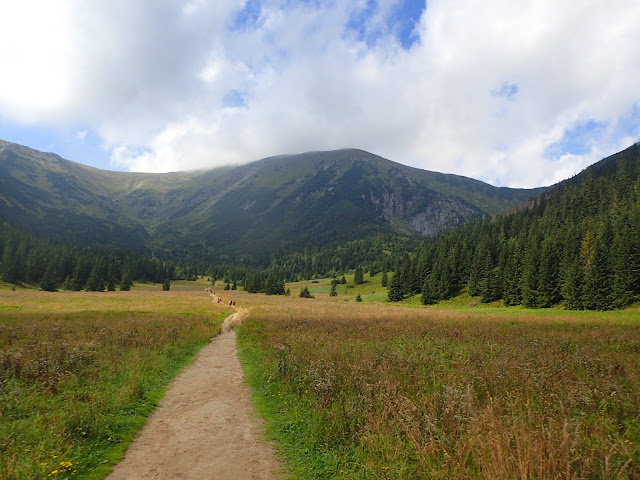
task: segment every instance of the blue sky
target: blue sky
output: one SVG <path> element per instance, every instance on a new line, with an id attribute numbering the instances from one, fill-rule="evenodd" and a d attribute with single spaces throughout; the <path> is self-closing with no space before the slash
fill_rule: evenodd
<path id="1" fill-rule="evenodd" d="M 554 183 L 640 140 L 640 53 L 640 3 L 635 0 L 592 0 L 588 2 L 554 2 L 550 0 L 350 0 L 168 0 L 163 2 L 116 0 L 24 0 L 1 3 L 0 56 L 0 138 L 100 168 L 137 171 L 172 171 L 243 163 L 276 154 L 350 147 L 361 148 L 411 166 L 473 177 L 498 185 L 530 187 Z"/>

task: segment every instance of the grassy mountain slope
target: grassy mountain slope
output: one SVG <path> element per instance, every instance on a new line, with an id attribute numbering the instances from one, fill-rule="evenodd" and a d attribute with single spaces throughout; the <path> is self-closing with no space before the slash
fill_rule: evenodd
<path id="1" fill-rule="evenodd" d="M 350 149 L 271 157 L 245 165 L 210 170 L 161 174 L 111 172 L 88 167 L 65 160 L 55 155 L 0 141 L 0 215 L 44 235 L 89 243 L 148 249 L 155 252 L 204 256 L 250 254 L 281 247 L 335 244 L 380 232 L 432 235 L 480 216 L 501 212 L 541 193 L 543 189 L 532 190 L 497 188 L 469 178 L 425 171 L 405 166 L 360 150 Z"/>
<path id="2" fill-rule="evenodd" d="M 80 243 L 94 243 L 100 245 L 112 245 L 143 250 L 149 239 L 148 233 L 142 225 L 126 217 L 110 197 L 110 190 L 101 185 L 99 171 L 63 159 L 54 154 L 45 154 L 23 147 L 2 142 L 0 146 L 0 215 L 39 234 L 57 239 L 72 239 Z"/>

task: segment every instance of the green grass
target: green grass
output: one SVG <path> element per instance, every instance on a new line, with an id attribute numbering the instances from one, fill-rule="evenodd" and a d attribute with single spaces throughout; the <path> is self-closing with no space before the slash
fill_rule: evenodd
<path id="1" fill-rule="evenodd" d="M 355 302 L 356 297 L 359 293 L 364 303 L 377 302 L 387 302 L 387 288 L 381 285 L 382 274 L 380 273 L 372 277 L 368 273 L 364 275 L 364 284 L 358 285 L 354 285 L 354 275 L 350 274 L 344 275 L 348 284 L 337 284 L 337 291 L 338 295 L 335 299 L 341 301 L 351 301 Z M 322 278 L 322 279 L 302 281 L 287 284 L 286 287 L 290 288 L 292 295 L 298 295 L 301 289 L 305 287 L 309 288 L 311 294 L 315 296 L 316 294 L 329 296 L 331 287 L 332 278 Z M 338 280 L 342 279 L 339 276 Z"/>
<path id="2" fill-rule="evenodd" d="M 153 292 L 53 293 L 18 291 L 1 291 L 0 296 L 0 439 L 0 478 L 32 479 L 37 478 L 102 478 L 121 457 L 125 449 L 164 393 L 169 382 L 219 330 L 226 311 L 212 310 L 210 302 L 204 295 L 196 297 L 193 292 L 163 292 L 158 289 Z"/>
<path id="3" fill-rule="evenodd" d="M 270 435 L 281 445 L 281 452 L 296 478 L 493 479 L 516 478 L 639 478 L 640 470 L 640 328 L 638 312 L 591 314 L 585 312 L 531 311 L 492 307 L 455 310 L 404 308 L 398 305 L 364 304 L 347 309 L 328 298 L 309 301 L 299 299 L 255 311 L 238 329 L 241 357 L 261 413 L 267 420 Z"/>

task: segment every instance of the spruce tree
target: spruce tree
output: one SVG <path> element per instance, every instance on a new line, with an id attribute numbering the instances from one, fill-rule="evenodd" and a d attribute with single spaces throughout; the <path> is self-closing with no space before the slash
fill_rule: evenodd
<path id="1" fill-rule="evenodd" d="M 504 304 L 507 306 L 519 305 L 522 300 L 522 295 L 520 287 L 522 253 L 517 238 L 513 238 L 509 240 L 507 248 L 507 256 L 503 273 L 503 294 Z"/>
<path id="2" fill-rule="evenodd" d="M 608 254 L 610 242 L 610 238 L 608 225 L 601 225 L 602 232 L 596 238 L 591 254 L 587 262 L 584 274 L 584 281 L 582 285 L 582 302 L 585 308 L 592 310 L 606 310 L 613 307 L 612 288 L 612 277 Z"/>
<path id="3" fill-rule="evenodd" d="M 400 302 L 403 298 L 402 288 L 400 275 L 396 271 L 392 277 L 390 285 L 388 289 L 388 300 L 392 302 Z"/>
<path id="4" fill-rule="evenodd" d="M 20 259 L 17 253 L 17 249 L 14 243 L 10 242 L 7 242 L 4 247 L 1 266 L 2 270 L 2 275 L 5 282 L 17 284 L 22 279 L 20 273 Z"/>
<path id="5" fill-rule="evenodd" d="M 120 283 L 120 290 L 123 291 L 130 291 L 131 287 L 133 283 L 131 279 L 130 273 L 128 271 L 123 273 L 123 276 Z"/>
<path id="6" fill-rule="evenodd" d="M 364 283 L 364 274 L 362 269 L 359 265 L 355 270 L 354 279 L 354 283 L 355 285 L 359 285 Z"/>
<path id="7" fill-rule="evenodd" d="M 481 292 L 480 286 L 481 284 L 481 261 L 479 260 L 477 254 L 473 258 L 469 271 L 468 290 L 470 296 L 479 296 Z"/>
<path id="8" fill-rule="evenodd" d="M 72 280 L 70 275 L 67 275 L 67 276 L 64 281 L 62 286 L 63 290 L 68 291 L 72 291 Z"/>
<path id="9" fill-rule="evenodd" d="M 57 284 L 55 274 L 52 267 L 48 266 L 45 270 L 39 284 L 41 289 L 44 291 L 48 291 L 50 292 L 57 291 Z"/>
<path id="10" fill-rule="evenodd" d="M 336 279 L 333 279 L 331 283 L 330 297 L 331 296 L 337 296 L 337 285 L 338 283 Z"/>
<path id="11" fill-rule="evenodd" d="M 171 286 L 170 281 L 171 280 L 167 279 L 163 282 L 162 286 L 162 290 L 165 291 L 169 291 Z"/>
<path id="12" fill-rule="evenodd" d="M 563 282 L 561 289 L 563 300 L 563 304 L 570 309 L 579 309 L 583 308 L 582 297 L 582 287 L 583 271 L 579 256 L 576 255 L 569 264 L 565 273 Z"/>
<path id="13" fill-rule="evenodd" d="M 388 281 L 388 274 L 386 270 L 384 270 L 382 275 L 381 282 L 381 286 L 383 287 L 387 287 Z"/>
<path id="14" fill-rule="evenodd" d="M 428 276 L 424 282 L 422 291 L 421 300 L 422 304 L 427 305 L 431 305 L 437 303 L 437 299 L 435 296 L 435 292 L 430 278 Z"/>
<path id="15" fill-rule="evenodd" d="M 498 300 L 502 297 L 502 272 L 498 267 L 494 267 L 488 274 L 483 283 L 484 284 L 482 300 L 483 303 L 487 303 L 492 302 Z"/>
<path id="16" fill-rule="evenodd" d="M 314 298 L 313 294 L 312 296 L 311 294 L 308 288 L 308 287 L 304 286 L 301 290 L 299 297 L 304 298 Z"/>
<path id="17" fill-rule="evenodd" d="M 638 226 L 633 226 L 626 215 L 621 220 L 615 236 L 610 254 L 611 258 L 612 272 L 613 277 L 612 282 L 613 306 L 616 308 L 623 308 L 631 304 L 637 299 L 640 292 L 636 291 L 635 284 L 637 283 L 639 270 L 638 255 L 640 244 Z"/>
<path id="18" fill-rule="evenodd" d="M 539 254 L 539 250 L 538 246 L 539 242 L 537 235 L 531 235 L 528 240 L 525 250 L 522 266 L 522 276 L 521 281 L 522 301 L 523 305 L 529 308 L 534 308 L 538 307 L 538 290 Z"/>
<path id="19" fill-rule="evenodd" d="M 559 273 L 558 270 L 559 265 L 558 246 L 550 236 L 546 236 L 543 241 L 540 253 L 538 275 L 538 297 L 537 306 L 544 308 L 550 307 L 560 301 L 560 290 L 558 280 Z"/>

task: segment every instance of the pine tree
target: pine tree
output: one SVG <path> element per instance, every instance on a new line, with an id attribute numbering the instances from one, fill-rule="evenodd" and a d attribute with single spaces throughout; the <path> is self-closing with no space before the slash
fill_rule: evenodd
<path id="1" fill-rule="evenodd" d="M 171 280 L 167 279 L 163 282 L 162 286 L 162 290 L 165 291 L 169 291 L 171 286 L 170 281 Z"/>
<path id="2" fill-rule="evenodd" d="M 483 283 L 484 285 L 482 296 L 482 302 L 485 303 L 493 302 L 502 298 L 502 273 L 498 267 L 494 267 L 488 274 Z"/>
<path id="3" fill-rule="evenodd" d="M 313 294 L 312 296 L 311 294 L 308 288 L 308 287 L 304 286 L 306 287 L 302 288 L 300 293 L 299 297 L 304 298 L 314 298 Z"/>
<path id="4" fill-rule="evenodd" d="M 388 289 L 388 300 L 392 302 L 397 302 L 401 301 L 404 297 L 402 292 L 401 279 L 401 275 L 399 275 L 399 272 L 395 272 L 392 277 L 390 285 Z"/>
<path id="5" fill-rule="evenodd" d="M 579 309 L 583 308 L 582 297 L 582 285 L 583 271 L 579 256 L 576 255 L 572 261 L 569 264 L 566 271 L 561 289 L 563 300 L 563 304 L 570 309 Z"/>
<path id="6" fill-rule="evenodd" d="M 130 274 L 128 271 L 123 273 L 123 276 L 120 283 L 120 290 L 123 291 L 130 291 L 131 287 L 133 284 Z"/>
<path id="7" fill-rule="evenodd" d="M 22 280 L 20 272 L 20 259 L 17 253 L 17 249 L 11 238 L 5 245 L 2 257 L 2 261 L 1 265 L 3 278 L 5 282 L 15 284 Z"/>
<path id="8" fill-rule="evenodd" d="M 359 265 L 355 270 L 354 279 L 354 283 L 355 285 L 359 285 L 364 283 L 364 274 L 362 269 Z"/>
<path id="9" fill-rule="evenodd" d="M 104 266 L 100 259 L 96 258 L 95 262 L 85 286 L 87 291 L 104 291 L 105 287 L 104 274 Z"/>
<path id="10" fill-rule="evenodd" d="M 613 307 L 612 288 L 612 274 L 609 262 L 608 254 L 611 236 L 608 224 L 604 223 L 601 227 L 601 233 L 596 237 L 590 256 L 587 261 L 584 273 L 584 280 L 582 286 L 582 302 L 585 308 L 592 310 L 606 310 Z"/>
<path id="11" fill-rule="evenodd" d="M 43 291 L 48 291 L 50 292 L 57 291 L 57 284 L 55 274 L 53 268 L 50 264 L 49 266 L 47 266 L 39 283 L 40 287 Z"/>
<path id="12" fill-rule="evenodd" d="M 531 235 L 528 239 L 522 264 L 522 276 L 521 281 L 522 301 L 523 305 L 529 308 L 534 308 L 538 307 L 538 283 L 539 261 L 539 250 L 538 246 L 539 242 L 537 235 Z"/>
<path id="13" fill-rule="evenodd" d="M 331 296 L 337 296 L 337 287 L 338 281 L 335 279 L 333 279 L 331 283 L 330 297 Z"/>
<path id="14" fill-rule="evenodd" d="M 519 243 L 517 238 L 511 238 L 508 243 L 505 267 L 503 273 L 503 294 L 504 304 L 507 306 L 519 305 L 522 301 L 522 295 L 520 287 L 522 252 L 519 247 Z"/>
<path id="15" fill-rule="evenodd" d="M 538 306 L 544 308 L 550 307 L 560 301 L 560 289 L 558 280 L 559 272 L 558 273 L 559 259 L 558 254 L 559 246 L 552 240 L 550 236 L 546 236 L 542 243 L 540 253 L 538 275 Z"/>
<path id="16" fill-rule="evenodd" d="M 254 271 L 249 277 L 245 286 L 245 290 L 251 293 L 256 293 L 262 291 L 262 275 L 260 271 Z"/>
<path id="17" fill-rule="evenodd" d="M 85 287 L 87 291 L 104 291 L 104 281 L 97 270 L 93 270 L 88 279 Z"/>
<path id="18" fill-rule="evenodd" d="M 388 281 L 388 274 L 386 270 L 384 270 L 382 274 L 381 282 L 381 286 L 383 287 L 387 287 Z"/>
<path id="19" fill-rule="evenodd" d="M 451 268 L 446 258 L 438 257 L 435 262 L 430 277 L 434 292 L 434 298 L 438 300 L 442 300 L 450 298 L 453 289 L 451 279 Z"/>
<path id="20" fill-rule="evenodd" d="M 614 239 L 610 255 L 611 257 L 612 273 L 613 277 L 612 282 L 613 306 L 616 308 L 623 308 L 631 304 L 637 299 L 640 292 L 636 290 L 636 284 L 638 280 L 639 267 L 640 239 L 638 236 L 640 233 L 638 226 L 632 224 L 627 216 L 622 217 Z"/>
<path id="21" fill-rule="evenodd" d="M 264 290 L 266 294 L 271 295 L 282 295 L 285 293 L 284 284 L 278 277 L 274 271 L 270 272 L 266 282 Z"/>
<path id="22" fill-rule="evenodd" d="M 421 300 L 422 304 L 427 305 L 431 305 L 437 303 L 437 298 L 436 300 L 434 288 L 430 278 L 428 276 L 424 282 L 422 291 Z"/>
<path id="23" fill-rule="evenodd" d="M 476 254 L 473 258 L 469 272 L 468 291 L 470 296 L 476 296 L 480 295 L 480 291 L 481 279 L 482 276 L 481 271 L 481 263 Z"/>

